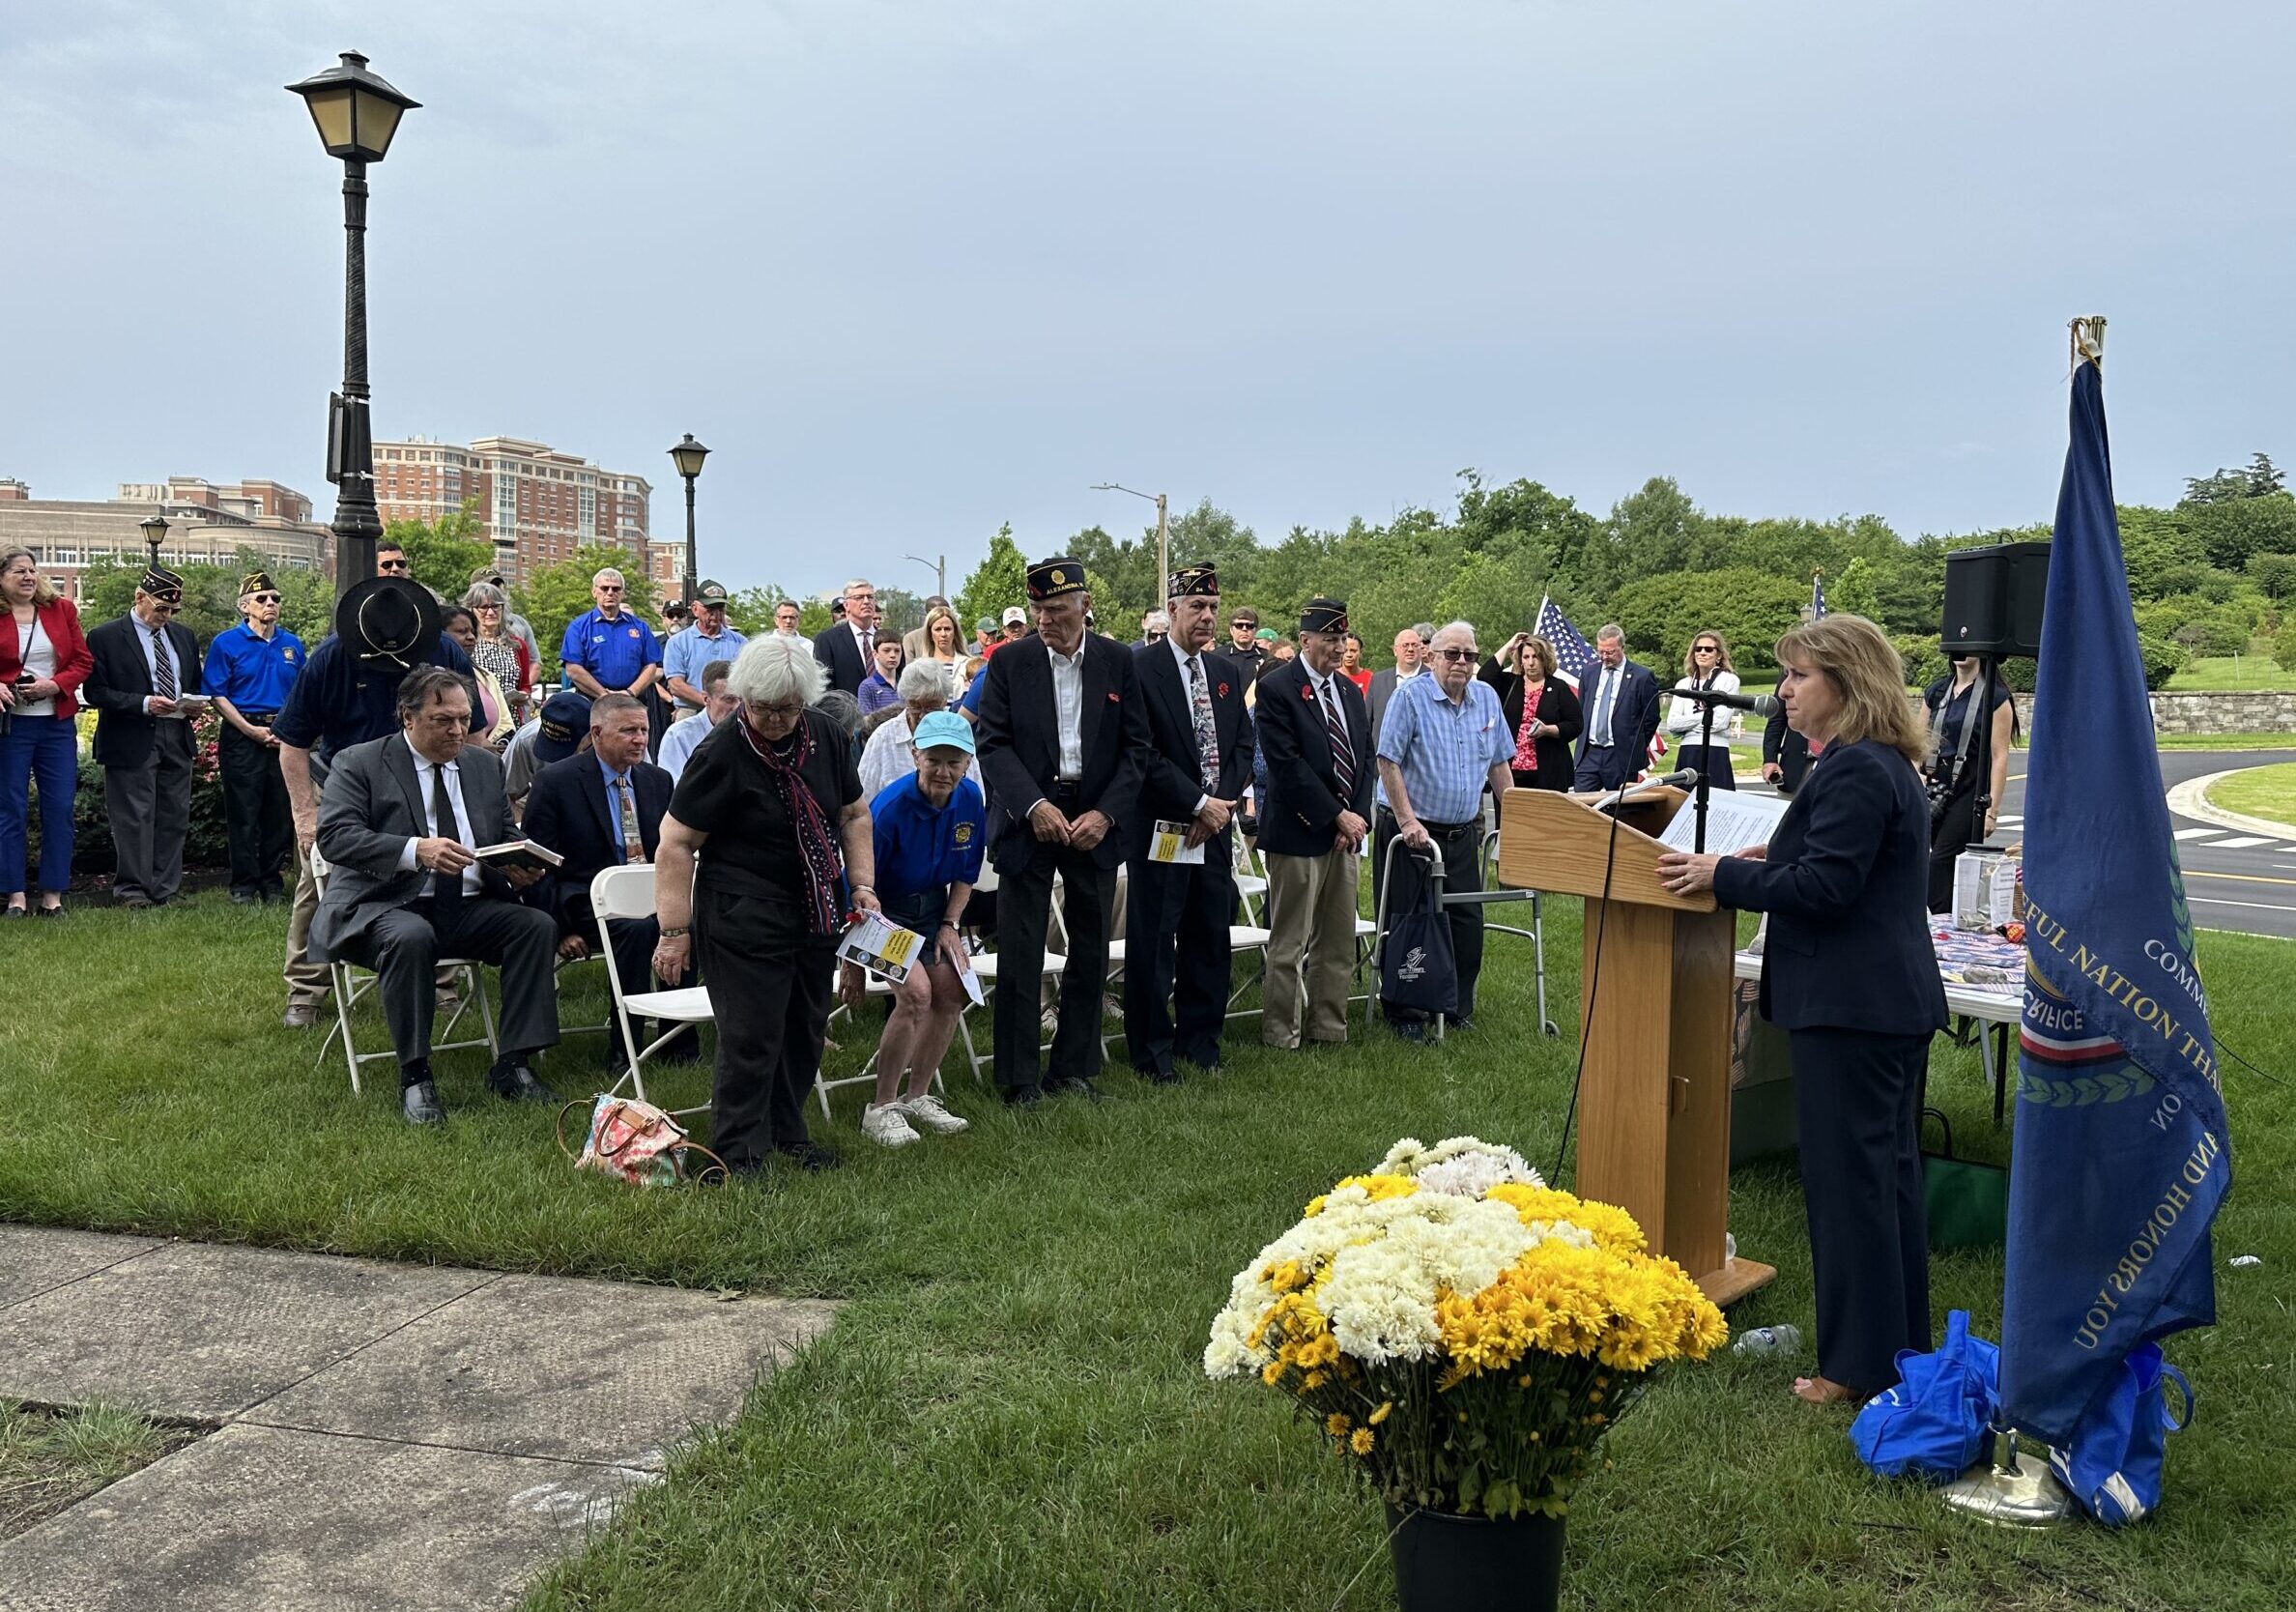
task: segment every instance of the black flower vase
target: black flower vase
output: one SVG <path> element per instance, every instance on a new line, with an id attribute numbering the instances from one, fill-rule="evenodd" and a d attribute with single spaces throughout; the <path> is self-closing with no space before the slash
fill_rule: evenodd
<path id="1" fill-rule="evenodd" d="M 1558 1604 L 1565 1527 L 1564 1518 L 1534 1513 L 1507 1520 L 1465 1516 L 1390 1505 L 1387 1509 L 1391 1548 L 1401 1612 L 1551 1612 Z"/>

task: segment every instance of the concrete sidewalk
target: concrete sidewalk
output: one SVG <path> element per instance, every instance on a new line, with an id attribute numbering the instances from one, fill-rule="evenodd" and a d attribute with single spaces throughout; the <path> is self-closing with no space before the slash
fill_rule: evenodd
<path id="1" fill-rule="evenodd" d="M 666 1448 L 691 1429 L 731 1420 L 752 1383 L 830 1324 L 831 1305 L 304 1254 L 0 1224 L 0 1396 L 61 1406 L 101 1399 L 163 1419 L 217 1424 L 217 1430 L 0 1544 L 0 1607 L 13 1612 L 239 1612 L 288 1607 L 389 1612 L 512 1606 L 536 1574 L 608 1519 L 625 1493 L 659 1477 Z"/>

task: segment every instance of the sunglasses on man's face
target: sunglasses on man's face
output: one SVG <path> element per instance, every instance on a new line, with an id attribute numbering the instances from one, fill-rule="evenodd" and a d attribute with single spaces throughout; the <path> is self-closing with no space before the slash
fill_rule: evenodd
<path id="1" fill-rule="evenodd" d="M 1454 663 L 1474 661 L 1478 656 L 1478 651 L 1474 648 L 1449 648 L 1430 651 L 1431 657 Z"/>
<path id="2" fill-rule="evenodd" d="M 379 570 L 387 572 L 402 572 L 411 570 L 411 562 L 403 558 L 398 559 L 386 559 L 378 561 Z"/>
<path id="3" fill-rule="evenodd" d="M 259 593 L 251 596 L 252 602 L 259 605 L 282 603 L 282 595 L 275 592 L 270 593 Z"/>

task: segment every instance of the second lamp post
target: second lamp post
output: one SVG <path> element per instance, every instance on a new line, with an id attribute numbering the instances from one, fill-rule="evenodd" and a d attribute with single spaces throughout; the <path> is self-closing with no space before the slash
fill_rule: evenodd
<path id="1" fill-rule="evenodd" d="M 696 531 L 696 481 L 709 449 L 689 432 L 668 451 L 685 483 L 686 520 L 686 540 L 683 581 L 683 598 L 690 614 L 695 604 L 698 588 L 698 563 Z"/>

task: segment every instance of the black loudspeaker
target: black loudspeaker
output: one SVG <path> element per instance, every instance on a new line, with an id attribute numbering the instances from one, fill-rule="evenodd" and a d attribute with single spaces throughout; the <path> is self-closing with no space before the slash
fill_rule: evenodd
<path id="1" fill-rule="evenodd" d="M 2021 542 L 1954 551 L 1946 556 L 1941 645 L 1948 657 L 2039 655 L 2050 550 L 2047 542 Z"/>

